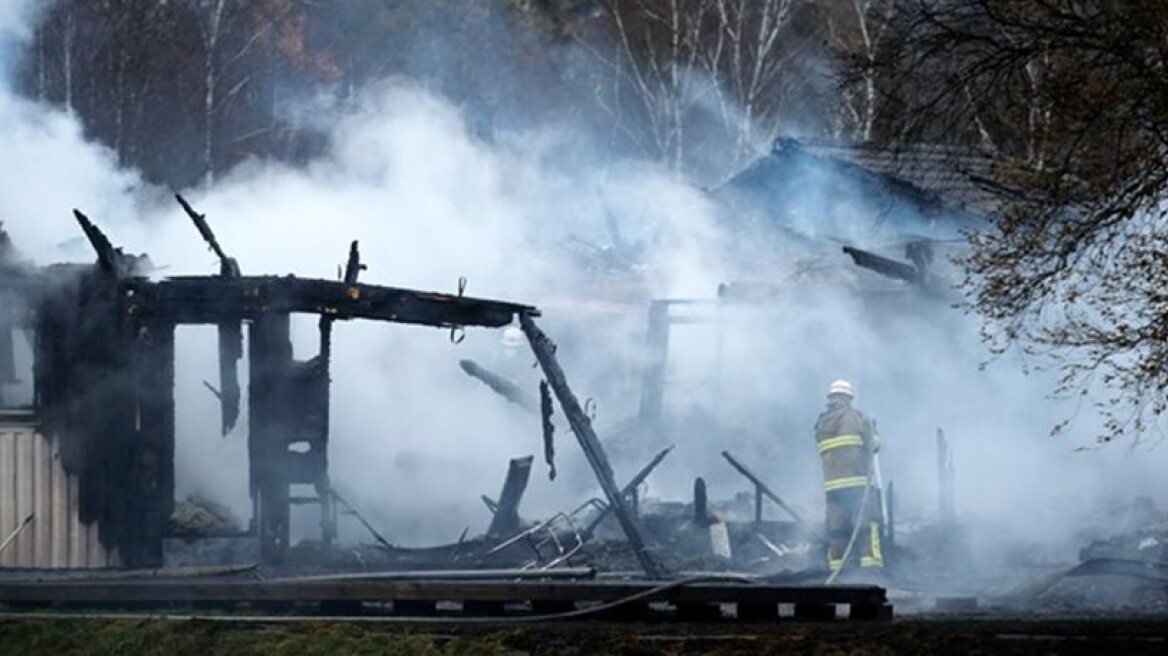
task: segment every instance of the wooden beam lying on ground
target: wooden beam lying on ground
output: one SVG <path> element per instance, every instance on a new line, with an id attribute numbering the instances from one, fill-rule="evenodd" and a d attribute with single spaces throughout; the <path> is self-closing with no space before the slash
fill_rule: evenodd
<path id="1" fill-rule="evenodd" d="M 638 603 L 665 602 L 675 604 L 731 604 L 774 607 L 776 617 L 778 604 L 793 604 L 811 607 L 825 607 L 836 604 L 850 604 L 854 615 L 888 610 L 885 589 L 870 585 L 792 586 L 726 582 L 698 582 L 661 585 L 650 581 L 499 581 L 336 579 L 258 581 L 254 580 L 91 581 L 0 583 L 0 604 L 57 603 L 101 605 L 137 604 L 270 602 L 277 603 L 348 602 L 465 602 L 541 603 L 612 602 L 640 595 Z"/>

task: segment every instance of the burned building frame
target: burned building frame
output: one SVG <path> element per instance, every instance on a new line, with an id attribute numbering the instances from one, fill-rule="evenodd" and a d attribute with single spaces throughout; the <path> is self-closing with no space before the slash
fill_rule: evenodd
<path id="1" fill-rule="evenodd" d="M 162 543 L 174 504 L 175 438 L 175 329 L 183 325 L 215 325 L 219 334 L 219 387 L 210 386 L 221 402 L 221 427 L 226 434 L 238 420 L 242 395 L 238 375 L 245 326 L 248 334 L 248 455 L 254 529 L 264 563 L 280 563 L 289 550 L 290 510 L 293 503 L 320 503 L 322 538 L 326 543 L 335 538 L 336 522 L 328 471 L 330 361 L 333 322 L 361 319 L 450 329 L 452 338 L 464 327 L 501 328 L 518 320 L 631 545 L 649 574 L 662 575 L 642 541 L 636 519 L 626 507 L 602 448 L 555 358 L 555 346 L 533 322 L 540 312 L 533 306 L 463 296 L 428 292 L 365 284 L 356 280 L 363 267 L 354 241 L 343 278 L 339 281 L 270 276 L 245 276 L 218 243 L 202 215 L 178 199 L 221 262 L 220 275 L 148 279 L 149 259 L 123 253 L 81 212 L 74 214 L 97 254 L 97 265 L 53 265 L 41 268 L 19 262 L 6 247 L 0 266 L 0 293 L 4 298 L 3 331 L 9 340 L 16 327 L 30 328 L 34 339 L 34 407 L 41 434 L 59 443 L 63 467 L 79 480 L 79 512 L 82 523 L 97 522 L 101 544 L 116 550 L 126 567 L 156 567 L 162 563 Z M 293 359 L 289 320 L 293 313 L 319 316 L 319 353 L 305 361 Z M 299 485 L 313 485 L 315 498 L 293 498 L 291 489 Z"/>

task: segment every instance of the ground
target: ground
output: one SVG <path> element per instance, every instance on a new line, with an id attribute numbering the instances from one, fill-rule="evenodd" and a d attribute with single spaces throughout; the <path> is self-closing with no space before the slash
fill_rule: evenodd
<path id="1" fill-rule="evenodd" d="M 394 656 L 627 655 L 729 655 L 812 654 L 819 656 L 878 654 L 1162 654 L 1168 651 L 1168 617 L 1051 619 L 911 618 L 880 624 L 857 623 L 757 625 L 725 624 L 630 624 L 594 623 L 474 626 L 447 624 L 412 626 L 380 621 L 194 619 L 10 616 L 0 620 L 0 654 L 66 654 L 180 656 L 242 655 L 303 656 L 346 654 L 382 654 Z"/>

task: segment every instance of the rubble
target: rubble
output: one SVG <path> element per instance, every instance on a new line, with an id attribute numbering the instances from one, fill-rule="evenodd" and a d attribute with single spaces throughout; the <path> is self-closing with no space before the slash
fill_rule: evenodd
<path id="1" fill-rule="evenodd" d="M 202 498 L 191 496 L 184 501 L 176 503 L 169 522 L 169 535 L 176 537 L 216 537 L 240 533 L 242 529 L 238 521 L 226 507 Z"/>

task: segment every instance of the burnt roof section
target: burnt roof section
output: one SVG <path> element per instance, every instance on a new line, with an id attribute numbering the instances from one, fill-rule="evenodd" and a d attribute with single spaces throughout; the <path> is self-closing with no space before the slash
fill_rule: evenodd
<path id="1" fill-rule="evenodd" d="M 782 205 L 790 197 L 804 193 L 808 185 L 822 185 L 829 196 L 837 194 L 852 195 L 908 209 L 925 219 L 928 224 L 947 223 L 952 227 L 979 225 L 1001 208 L 1004 202 L 1017 196 L 1018 192 L 995 182 L 997 165 L 994 159 L 970 150 L 952 146 L 923 144 L 892 146 L 846 143 L 834 140 L 816 139 L 802 141 L 791 138 L 779 138 L 771 152 L 757 160 L 713 192 L 723 198 L 744 195 L 755 198 L 767 206 Z"/>
<path id="2" fill-rule="evenodd" d="M 994 158 L 964 147 L 936 144 L 912 144 L 889 146 L 866 143 L 857 144 L 825 139 L 804 140 L 780 139 L 775 146 L 776 153 L 794 148 L 810 155 L 857 167 L 883 178 L 891 185 L 907 193 L 932 202 L 985 217 L 997 212 L 1005 199 L 1016 196 L 1018 192 L 996 182 L 999 166 Z"/>

